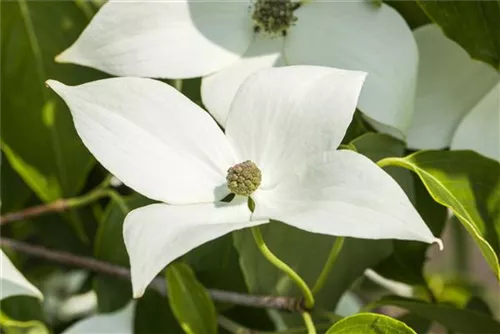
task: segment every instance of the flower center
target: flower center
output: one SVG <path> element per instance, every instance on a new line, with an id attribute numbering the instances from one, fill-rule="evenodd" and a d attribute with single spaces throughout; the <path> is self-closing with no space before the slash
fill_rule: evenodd
<path id="1" fill-rule="evenodd" d="M 228 183 L 228 187 L 231 192 L 237 195 L 248 196 L 254 192 L 259 186 L 261 182 L 261 171 L 253 161 L 247 160 L 247 161 L 237 164 L 232 167 L 228 169 L 228 173 L 226 179 Z"/>
<path id="2" fill-rule="evenodd" d="M 257 0 L 254 5 L 254 8 L 252 18 L 255 24 L 255 31 L 263 31 L 271 35 L 277 35 L 279 34 L 286 35 L 287 30 L 297 19 L 293 12 L 301 4 L 292 2 L 291 0 Z"/>

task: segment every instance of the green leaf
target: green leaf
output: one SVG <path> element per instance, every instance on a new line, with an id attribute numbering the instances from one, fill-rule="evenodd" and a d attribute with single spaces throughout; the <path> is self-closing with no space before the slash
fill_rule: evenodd
<path id="1" fill-rule="evenodd" d="M 448 305 L 440 304 L 432 304 L 419 300 L 394 296 L 389 296 L 383 298 L 370 306 L 375 307 L 385 305 L 390 305 L 402 307 L 414 314 L 424 318 L 438 322 L 450 330 L 465 334 L 490 333 L 497 333 L 500 327 L 500 323 L 486 315 L 472 310 L 455 308 Z"/>
<path id="2" fill-rule="evenodd" d="M 416 334 L 412 329 L 402 322 L 400 321 L 384 315 L 372 313 L 361 313 L 344 318 L 333 325 L 325 334 Z"/>
<path id="3" fill-rule="evenodd" d="M 409 241 L 392 240 L 394 252 L 390 256 L 379 264 L 375 270 L 385 277 L 411 284 L 426 284 L 423 275 L 423 268 L 425 260 L 425 255 L 429 245 L 424 243 Z M 435 235 L 440 235 L 443 228 L 446 216 L 446 209 L 434 202 L 420 182 L 410 171 L 395 167 L 389 167 L 385 170 L 400 184 L 434 234 Z M 386 157 L 402 156 L 405 151 L 405 145 L 403 142 L 385 134 L 373 133 L 367 133 L 351 141 L 349 145 L 355 148 L 357 152 L 366 156 L 374 162 Z"/>
<path id="4" fill-rule="evenodd" d="M 264 239 L 271 251 L 299 274 L 309 286 L 313 286 L 325 263 L 328 255 L 333 245 L 335 238 L 331 236 L 309 233 L 282 223 L 274 221 L 261 226 Z M 362 275 L 365 269 L 370 268 L 389 255 L 392 249 L 390 240 L 365 240 L 350 238 L 346 238 L 343 247 L 323 288 L 316 298 L 316 306 L 325 309 L 333 309 L 342 295 L 358 277 Z M 233 232 L 236 248 L 240 255 L 240 261 L 244 276 L 251 293 L 268 295 L 301 296 L 300 292 L 288 276 L 268 262 L 257 248 L 250 229 Z M 285 315 L 290 326 L 303 326 L 302 318 L 297 315 Z"/>
<path id="5" fill-rule="evenodd" d="M 427 24 L 431 22 L 427 15 L 425 13 L 419 6 L 416 1 L 412 0 L 407 0 L 403 1 L 399 0 L 386 0 L 385 3 L 397 10 L 406 21 L 411 29 L 415 29 L 423 25 Z"/>
<path id="6" fill-rule="evenodd" d="M 2 213 L 6 213 L 12 211 L 19 210 L 32 194 L 30 189 L 13 169 L 8 161 L 5 159 L 2 153 L 0 167 L 1 171 L 0 182 L 1 196 L 0 194 L 1 204 L 0 208 Z"/>
<path id="7" fill-rule="evenodd" d="M 189 334 L 217 333 L 217 324 L 215 307 L 206 289 L 199 283 L 190 267 L 183 263 L 175 262 L 167 266 L 166 275 L 168 296 L 170 304 L 174 314 L 185 332 Z"/>
<path id="8" fill-rule="evenodd" d="M 231 234 L 228 234 L 204 244 L 184 255 L 182 259 L 195 271 L 198 278 L 207 288 L 220 289 L 239 292 L 248 292 L 239 263 L 239 256 L 233 244 L 233 238 Z"/>
<path id="9" fill-rule="evenodd" d="M 14 320 L 10 318 L 2 312 L 0 310 L 0 325 L 2 329 L 2 333 L 9 334 L 48 334 L 50 333 L 47 327 L 40 321 L 34 320 L 24 321 L 20 321 Z"/>
<path id="10" fill-rule="evenodd" d="M 419 285 L 426 286 L 427 282 L 423 274 L 424 265 L 427 259 L 426 254 L 430 245 L 421 242 L 409 241 L 393 240 L 394 251 L 392 255 L 380 263 L 375 269 L 376 272 L 387 278 L 413 285 Z M 424 185 L 416 175 L 413 175 L 414 179 L 414 204 L 417 210 L 431 230 L 434 235 L 439 236 L 443 231 L 447 216 L 447 211 L 445 207 L 435 202 L 429 194 Z"/>
<path id="11" fill-rule="evenodd" d="M 474 239 L 495 275 L 500 279 L 500 270 L 497 255 L 500 251 L 500 194 L 500 180 L 498 176 L 500 172 L 500 164 L 496 161 L 487 158 L 471 151 L 421 151 L 403 158 L 390 158 L 381 161 L 384 166 L 398 166 L 414 171 L 420 178 L 435 201 L 451 209 Z"/>
<path id="12" fill-rule="evenodd" d="M 183 332 L 173 314 L 166 296 L 161 295 L 155 291 L 148 289 L 142 297 L 137 300 L 134 333 L 141 334 L 164 333 L 175 334 Z"/>
<path id="13" fill-rule="evenodd" d="M 489 1 L 477 0 L 463 1 L 457 0 L 451 1 L 429 1 L 417 0 L 418 4 L 435 23 L 440 26 L 446 35 L 464 48 L 472 58 L 485 62 L 491 65 L 496 69 L 500 69 L 500 3 L 497 1 Z"/>
<path id="14" fill-rule="evenodd" d="M 117 203 L 116 200 L 112 200 L 104 213 L 98 229 L 96 235 L 94 250 L 94 256 L 99 259 L 119 265 L 129 267 L 129 261 L 122 235 L 122 229 L 124 220 L 127 213 L 131 210 L 151 203 L 151 200 L 145 198 L 140 195 L 136 194 L 122 199 L 123 203 Z M 94 289 L 97 295 L 98 305 L 100 312 L 113 312 L 125 306 L 132 297 L 132 291 L 130 282 L 104 275 L 97 275 L 94 280 Z"/>
<path id="15" fill-rule="evenodd" d="M 57 79 L 69 84 L 74 84 L 92 81 L 98 77 L 95 71 L 70 65 L 62 65 L 54 63 L 54 57 L 73 42 L 88 23 L 88 19 L 74 2 L 34 1 L 21 0 L 17 1 L 2 2 L 1 21 L 1 93 L 2 97 L 1 104 L 2 113 L 1 132 L 2 149 L 12 166 L 40 198 L 45 201 L 51 201 L 61 197 L 75 196 L 83 186 L 86 176 L 94 162 L 77 135 L 68 109 L 55 95 L 46 88 L 44 83 L 48 78 Z"/>

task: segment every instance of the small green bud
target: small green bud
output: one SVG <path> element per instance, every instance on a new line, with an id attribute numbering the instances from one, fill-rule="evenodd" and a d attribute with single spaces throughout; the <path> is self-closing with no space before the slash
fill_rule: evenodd
<path id="1" fill-rule="evenodd" d="M 228 183 L 228 187 L 231 192 L 237 195 L 248 196 L 254 192 L 259 186 L 261 182 L 261 171 L 253 161 L 247 160 L 247 161 L 237 164 L 232 167 L 228 169 L 228 173 L 226 179 Z"/>
<path id="2" fill-rule="evenodd" d="M 299 3 L 294 3 L 290 0 L 257 0 L 254 6 L 252 17 L 257 31 L 263 31 L 271 35 L 281 34 L 285 35 L 287 30 L 298 18 L 294 15 L 294 11 L 299 5 Z"/>

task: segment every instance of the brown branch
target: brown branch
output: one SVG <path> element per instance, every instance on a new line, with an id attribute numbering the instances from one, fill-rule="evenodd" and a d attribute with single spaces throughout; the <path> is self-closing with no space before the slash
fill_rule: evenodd
<path id="1" fill-rule="evenodd" d="M 21 253 L 72 267 L 83 268 L 98 273 L 125 279 L 130 281 L 130 271 L 128 268 L 92 258 L 75 255 L 67 252 L 51 250 L 42 246 L 32 245 L 27 243 L 6 238 L 0 238 L 0 246 L 5 246 Z M 302 301 L 291 297 L 269 296 L 259 296 L 227 291 L 214 289 L 208 289 L 209 292 L 215 301 L 257 308 L 271 308 L 284 311 L 295 312 L 300 312 L 304 310 Z M 148 286 L 164 295 L 166 294 L 165 283 L 163 279 L 158 277 Z"/>
<path id="2" fill-rule="evenodd" d="M 48 204 L 44 204 L 32 207 L 16 212 L 8 213 L 0 217 L 0 226 L 11 222 L 23 220 L 28 218 L 42 215 L 48 213 L 56 213 L 61 212 L 65 210 L 69 207 L 67 199 L 60 199 Z"/>

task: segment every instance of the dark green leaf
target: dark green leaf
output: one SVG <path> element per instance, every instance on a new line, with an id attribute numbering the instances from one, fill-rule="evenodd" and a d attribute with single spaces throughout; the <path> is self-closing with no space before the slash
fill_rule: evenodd
<path id="1" fill-rule="evenodd" d="M 421 317 L 412 313 L 408 313 L 404 315 L 398 318 L 398 319 L 406 324 L 410 327 L 417 333 L 430 333 L 430 329 L 432 325 L 432 321 Z"/>
<path id="2" fill-rule="evenodd" d="M 372 127 L 367 123 L 363 117 L 362 113 L 357 109 L 354 115 L 353 119 L 348 128 L 342 142 L 343 144 L 347 144 L 354 139 L 363 135 L 368 132 L 373 131 Z"/>
<path id="3" fill-rule="evenodd" d="M 480 60 L 491 65 L 496 69 L 500 69 L 500 1 L 494 1 L 475 0 L 463 1 L 458 0 L 442 1 L 427 1 L 417 0 L 418 4 L 435 23 L 440 26 L 446 35 L 464 48 L 472 58 Z"/>
<path id="4" fill-rule="evenodd" d="M 479 297 L 475 296 L 474 296 L 470 298 L 465 307 L 468 309 L 493 317 L 493 314 L 490 308 L 486 302 Z"/>
<path id="5" fill-rule="evenodd" d="M 88 20 L 74 2 L 40 1 L 17 1 L 2 2 L 1 21 L 1 93 L 2 97 L 1 104 L 2 113 L 1 132 L 2 149 L 12 166 L 40 198 L 45 201 L 51 201 L 61 197 L 73 196 L 80 190 L 94 161 L 76 134 L 69 111 L 57 97 L 45 87 L 44 82 L 50 78 L 60 80 L 68 84 L 73 84 L 91 81 L 97 78 L 96 72 L 70 65 L 62 65 L 54 63 L 54 57 L 73 42 L 87 24 Z"/>
<path id="6" fill-rule="evenodd" d="M 185 264 L 180 262 L 174 262 L 167 266 L 166 274 L 168 297 L 173 312 L 184 331 L 189 334 L 213 333 L 217 333 L 217 324 L 215 307 L 207 291 L 196 278 L 191 268 Z"/>
<path id="7" fill-rule="evenodd" d="M 400 166 L 414 171 L 420 178 L 435 201 L 451 209 L 474 239 L 496 276 L 500 278 L 500 269 L 497 256 L 500 250 L 500 177 L 500 164 L 496 161 L 489 159 L 471 151 L 421 151 L 404 158 L 391 158 L 385 161 L 387 166 Z"/>
<path id="8" fill-rule="evenodd" d="M 4 155 L 2 153 L 0 166 L 1 172 L 0 180 L 1 196 L 0 194 L 1 202 L 1 212 L 6 213 L 20 209 L 24 203 L 28 200 L 31 195 L 30 189 L 13 169 L 8 161 L 6 160 Z"/>
<path id="9" fill-rule="evenodd" d="M 2 300 L 1 306 L 1 312 L 8 316 L 11 320 L 12 319 L 19 321 L 30 321 L 34 320 L 39 321 L 45 321 L 42 306 L 40 302 L 37 298 L 25 296 L 13 296 Z"/>
<path id="10" fill-rule="evenodd" d="M 129 267 L 129 261 L 122 235 L 122 228 L 124 219 L 128 211 L 151 203 L 151 201 L 139 195 L 133 195 L 123 199 L 124 203 L 120 205 L 114 201 L 110 202 L 103 216 L 96 235 L 94 251 L 94 256 L 99 259 L 116 264 Z M 119 279 L 103 275 L 97 275 L 94 281 L 94 289 L 97 295 L 99 308 L 100 312 L 113 312 L 125 306 L 132 297 L 131 285 L 129 281 Z"/>
<path id="11" fill-rule="evenodd" d="M 269 224 L 262 225 L 261 228 L 265 242 L 273 253 L 295 270 L 310 286 L 314 284 L 326 261 L 328 255 L 333 245 L 335 238 L 330 236 L 309 233 L 281 223 L 273 221 Z M 387 240 L 366 240 L 346 238 L 342 249 L 321 293 L 317 297 L 316 304 L 322 309 L 333 309 L 341 296 L 357 278 L 363 274 L 364 270 L 373 266 L 391 253 L 391 242 Z M 288 276 L 268 262 L 257 248 L 250 229 L 234 232 L 235 245 L 240 255 L 240 261 L 245 278 L 251 293 L 270 295 L 284 295 L 301 297 L 300 292 Z M 300 316 L 295 316 L 289 320 L 291 326 L 302 326 L 303 322 Z"/>
<path id="12" fill-rule="evenodd" d="M 173 314 L 166 296 L 159 295 L 156 291 L 146 290 L 145 294 L 141 298 L 137 300 L 135 319 L 135 324 L 134 333 L 141 334 L 154 334 L 158 333 L 179 334 L 184 333 Z"/>
<path id="13" fill-rule="evenodd" d="M 419 300 L 394 296 L 389 296 L 382 299 L 373 304 L 374 307 L 382 305 L 389 305 L 398 306 L 406 309 L 412 313 L 421 317 L 438 322 L 450 330 L 465 334 L 490 333 L 497 333 L 500 328 L 500 323 L 488 316 L 478 312 L 467 309 L 460 309 L 452 307 L 448 305 L 440 304 L 432 304 Z"/>
<path id="14" fill-rule="evenodd" d="M 393 240 L 394 251 L 392 255 L 380 263 L 375 269 L 378 273 L 387 278 L 413 285 L 428 285 L 423 275 L 423 268 L 426 261 L 426 255 L 429 245 L 422 242 Z M 414 199 L 415 206 L 422 217 L 431 230 L 433 234 L 437 236 L 441 235 L 447 215 L 446 208 L 433 200 L 420 180 L 417 176 L 413 176 L 415 179 L 413 184 L 415 192 Z"/>
<path id="15" fill-rule="evenodd" d="M 404 18 L 412 30 L 426 24 L 431 23 L 430 19 L 428 17 L 419 6 L 416 1 L 412 0 L 407 0 L 403 1 L 399 0 L 386 0 L 384 2 L 398 11 Z"/>
<path id="16" fill-rule="evenodd" d="M 361 313 L 344 318 L 333 325 L 325 334 L 416 334 L 412 329 L 402 322 L 400 321 L 384 315 L 372 313 Z"/>
<path id="17" fill-rule="evenodd" d="M 239 256 L 233 244 L 232 234 L 228 234 L 198 247 L 185 255 L 182 259 L 195 271 L 198 278 L 207 288 L 221 289 L 240 292 L 248 292 L 239 263 Z"/>

